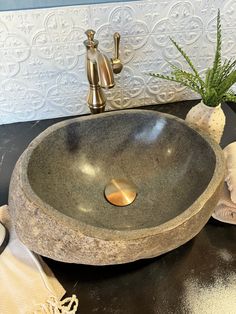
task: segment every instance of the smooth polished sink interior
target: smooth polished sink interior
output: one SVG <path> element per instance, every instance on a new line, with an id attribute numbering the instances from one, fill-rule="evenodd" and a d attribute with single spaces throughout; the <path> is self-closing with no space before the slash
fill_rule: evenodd
<path id="1" fill-rule="evenodd" d="M 224 165 L 222 153 L 218 145 L 205 136 L 196 132 L 179 119 L 172 116 L 144 110 L 128 110 L 72 119 L 52 126 L 36 138 L 21 157 L 15 169 L 12 179 L 10 193 L 10 208 L 18 234 L 22 241 L 37 253 L 56 259 L 68 262 L 85 263 L 98 265 L 122 263 L 142 258 L 155 256 L 168 251 L 184 243 L 197 234 L 208 220 L 217 202 L 224 177 Z M 113 180 L 125 180 L 135 187 L 137 196 L 129 206 L 113 206 L 104 195 L 105 187 Z"/>
<path id="2" fill-rule="evenodd" d="M 141 116 L 139 112 L 127 114 L 127 118 L 122 115 L 114 115 L 104 118 L 84 120 L 83 123 L 73 122 L 63 128 L 58 129 L 49 136 L 33 151 L 28 166 L 28 174 L 29 182 L 33 190 L 42 200 L 62 213 L 84 223 L 103 228 L 118 230 L 132 230 L 157 226 L 179 215 L 191 205 L 201 194 L 206 188 L 214 172 L 216 160 L 213 150 L 201 137 L 196 137 L 195 133 L 191 131 L 178 121 L 146 113 Z M 126 178 L 137 186 L 137 198 L 128 208 L 119 208 L 108 203 L 103 195 L 107 183 L 114 178 Z"/>

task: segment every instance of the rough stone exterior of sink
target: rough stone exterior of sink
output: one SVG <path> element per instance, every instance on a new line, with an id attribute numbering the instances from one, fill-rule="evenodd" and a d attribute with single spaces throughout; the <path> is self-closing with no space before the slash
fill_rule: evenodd
<path id="1" fill-rule="evenodd" d="M 214 151 L 216 158 L 216 166 L 211 180 L 206 189 L 196 201 L 191 206 L 176 217 L 162 224 L 155 227 L 133 230 L 111 230 L 97 227 L 80 222 L 43 203 L 40 199 L 30 188 L 29 183 L 27 183 L 25 169 L 28 156 L 31 148 L 36 146 L 43 138 L 59 127 L 67 126 L 71 121 L 66 121 L 51 127 L 34 140 L 27 150 L 22 155 L 18 161 L 13 173 L 10 186 L 9 201 L 9 207 L 16 231 L 21 241 L 33 251 L 41 255 L 63 262 L 97 265 L 119 264 L 160 255 L 174 249 L 192 239 L 203 227 L 209 219 L 219 199 L 220 192 L 222 188 L 224 180 L 224 162 L 223 155 L 218 145 L 208 138 L 203 133 L 202 135 Z M 94 117 L 87 117 L 84 119 L 94 119 Z M 72 121 L 80 121 L 80 117 Z M 116 113 L 108 113 L 113 115 Z"/>

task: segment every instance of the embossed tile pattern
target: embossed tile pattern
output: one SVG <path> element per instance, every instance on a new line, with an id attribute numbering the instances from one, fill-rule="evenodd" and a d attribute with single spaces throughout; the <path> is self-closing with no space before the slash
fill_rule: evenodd
<path id="1" fill-rule="evenodd" d="M 88 86 L 84 65 L 85 61 L 84 33 L 87 28 L 94 28 L 97 32 L 96 36 L 100 41 L 100 49 L 112 57 L 113 47 L 112 34 L 116 31 L 120 32 L 122 37 L 121 48 L 121 56 L 124 63 L 124 69 L 122 73 L 116 76 L 116 87 L 106 92 L 108 100 L 106 108 L 115 109 L 133 107 L 145 104 L 171 102 L 180 100 L 197 98 L 196 94 L 176 84 L 151 78 L 146 74 L 151 71 L 169 72 L 168 60 L 178 65 L 186 66 L 177 50 L 170 43 L 169 36 L 174 37 L 185 49 L 202 72 L 211 63 L 214 52 L 216 17 L 217 9 L 221 8 L 224 43 L 223 47 L 224 55 L 228 58 L 236 56 L 236 2 L 232 0 L 223 1 L 219 0 L 205 0 L 187 1 L 165 0 L 153 1 L 143 1 L 42 9 L 8 12 L 0 12 L 0 124 L 15 122 L 81 114 L 88 112 L 86 97 Z"/>

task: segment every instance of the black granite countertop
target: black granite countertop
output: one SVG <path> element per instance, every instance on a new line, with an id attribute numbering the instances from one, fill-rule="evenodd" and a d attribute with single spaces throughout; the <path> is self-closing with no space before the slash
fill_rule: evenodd
<path id="1" fill-rule="evenodd" d="M 85 314 L 95 313 L 118 314 L 190 313 L 199 306 L 198 314 L 203 314 L 204 306 L 200 292 L 210 292 L 217 285 L 222 288 L 222 301 L 224 293 L 230 286 L 231 279 L 236 277 L 236 226 L 225 224 L 210 219 L 208 223 L 195 238 L 179 248 L 159 257 L 123 265 L 97 267 L 82 265 L 66 264 L 44 258 L 67 291 L 68 295 L 75 293 L 79 298 L 79 309 L 78 313 Z M 7 203 L 10 177 L 15 164 L 20 155 L 28 145 L 32 139 L 49 126 L 66 118 L 12 124 L 0 126 L 0 205 Z M 236 115 L 228 105 L 222 105 L 227 119 L 224 135 L 220 146 L 224 147 L 231 142 L 236 140 Z M 169 113 L 184 118 L 189 109 L 194 105 L 196 101 L 144 107 L 146 109 L 156 110 Z M 232 297 L 236 295 L 230 291 Z M 236 290 L 236 282 L 233 289 Z"/>

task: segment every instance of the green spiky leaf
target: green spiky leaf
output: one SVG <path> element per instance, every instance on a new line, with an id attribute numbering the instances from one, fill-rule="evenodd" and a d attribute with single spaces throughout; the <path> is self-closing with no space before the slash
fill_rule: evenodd
<path id="1" fill-rule="evenodd" d="M 228 94 L 225 94 L 223 99 L 225 100 L 223 101 L 235 102 L 236 104 L 236 96 L 229 93 L 227 93 Z"/>
<path id="2" fill-rule="evenodd" d="M 197 69 L 193 64 L 190 58 L 175 40 L 171 37 L 170 39 L 173 44 L 180 53 L 187 63 L 191 71 L 192 72 L 185 71 L 169 62 L 172 70 L 170 75 L 163 75 L 159 73 L 150 73 L 151 76 L 179 83 L 189 88 L 200 95 L 202 99 L 205 104 L 212 107 L 216 106 L 224 100 L 228 100 L 236 103 L 236 97 L 230 89 L 236 82 L 236 60 L 226 60 L 222 62 L 221 50 L 222 48 L 221 22 L 220 17 L 220 12 L 218 9 L 217 20 L 216 49 L 213 63 L 212 67 L 207 69 L 205 79 L 201 77 Z"/>

